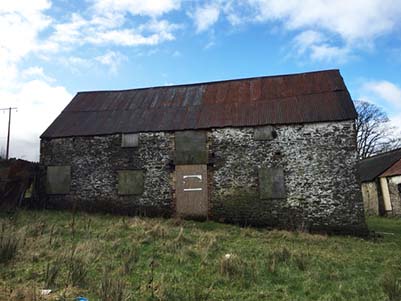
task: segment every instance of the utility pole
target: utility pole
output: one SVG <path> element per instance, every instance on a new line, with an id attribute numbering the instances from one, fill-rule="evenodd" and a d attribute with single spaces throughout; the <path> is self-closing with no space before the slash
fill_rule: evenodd
<path id="1" fill-rule="evenodd" d="M 6 154 L 6 160 L 10 159 L 9 158 L 9 151 L 10 137 L 11 119 L 11 114 L 12 110 L 17 110 L 17 108 L 15 107 L 8 107 L 10 108 L 6 108 L 0 109 L 0 111 L 3 111 L 8 110 L 9 112 L 8 129 L 7 141 Z"/>

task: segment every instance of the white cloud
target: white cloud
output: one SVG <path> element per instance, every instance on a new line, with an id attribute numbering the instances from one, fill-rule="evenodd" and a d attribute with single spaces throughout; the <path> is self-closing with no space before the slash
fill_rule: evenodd
<path id="1" fill-rule="evenodd" d="M 329 40 L 326 36 L 319 32 L 312 30 L 306 30 L 297 35 L 293 40 L 294 47 L 297 55 L 309 55 L 312 60 L 319 61 L 330 61 L 345 62 L 351 54 L 351 50 L 348 46 L 343 46 L 343 47 L 331 45 Z"/>
<path id="2" fill-rule="evenodd" d="M 206 30 L 216 23 L 218 21 L 220 13 L 220 6 L 216 3 L 209 3 L 211 4 L 207 4 L 204 6 L 198 6 L 195 10 L 195 12 L 191 15 L 195 23 L 196 29 L 197 32 L 201 32 Z"/>
<path id="3" fill-rule="evenodd" d="M 82 36 L 82 28 L 86 27 L 90 23 L 77 13 L 73 13 L 71 16 L 71 22 L 56 24 L 54 27 L 55 32 L 51 37 L 51 41 L 58 43 L 78 43 Z"/>
<path id="4" fill-rule="evenodd" d="M 0 89 L 11 88 L 14 84 L 14 82 L 18 75 L 18 70 L 17 65 L 22 58 L 34 50 L 39 46 L 38 39 L 38 33 L 50 25 L 51 19 L 43 13 L 50 7 L 50 2 L 46 0 L 33 0 L 31 1 L 0 1 L 0 79 Z"/>
<path id="5" fill-rule="evenodd" d="M 73 49 L 84 44 L 101 45 L 133 46 L 150 45 L 155 45 L 167 41 L 171 41 L 175 39 L 173 32 L 179 28 L 179 25 L 170 23 L 166 20 L 158 20 L 152 19 L 151 21 L 142 23 L 135 27 L 124 26 L 127 20 L 122 14 L 115 14 L 104 16 L 99 16 L 95 15 L 88 19 L 83 18 L 80 14 L 73 13 L 69 22 L 58 24 L 55 27 L 55 31 L 49 38 L 49 48 L 58 50 L 62 49 L 66 50 Z M 106 22 L 99 22 L 103 20 Z"/>
<path id="6" fill-rule="evenodd" d="M 294 39 L 295 48 L 299 54 L 303 54 L 312 46 L 322 43 L 325 39 L 322 34 L 316 31 L 312 30 L 306 30 L 308 31 L 304 31 L 296 36 Z"/>
<path id="7" fill-rule="evenodd" d="M 132 0 L 88 0 L 89 7 L 78 12 L 73 12 L 66 21 L 59 21 L 47 15 L 51 5 L 51 0 L 16 0 L 16 1 L 0 1 L 0 79 L 0 97 L 3 106 L 15 106 L 19 108 L 17 113 L 13 113 L 11 155 L 38 161 L 39 147 L 39 136 L 51 123 L 72 97 L 67 89 L 48 76 L 43 68 L 35 62 L 34 65 L 21 70 L 22 63 L 29 62 L 29 55 L 34 54 L 50 63 L 54 61 L 59 62 L 70 68 L 75 68 L 78 72 L 84 68 L 90 68 L 98 64 L 106 66 L 114 73 L 126 57 L 117 51 L 110 50 L 101 55 L 87 58 L 78 51 L 83 45 L 102 46 L 127 46 L 154 45 L 175 39 L 174 32 L 180 27 L 162 19 L 163 15 L 180 7 L 180 0 L 150 0 L 146 1 Z M 8 114 L 0 114 L 0 150 L 5 141 Z M 142 16 L 134 20 L 131 16 Z"/>
<path id="8" fill-rule="evenodd" d="M 295 0 L 247 0 L 241 1 L 229 0 L 225 1 L 215 0 L 205 6 L 197 9 L 193 15 L 196 27 L 198 32 L 208 29 L 215 24 L 221 15 L 226 18 L 231 25 L 236 26 L 258 23 L 279 25 L 282 30 L 295 35 L 293 44 L 298 54 L 306 55 L 315 60 L 337 61 L 342 62 L 352 56 L 355 50 L 373 49 L 377 38 L 400 29 L 401 23 L 401 0 L 384 1 L 380 0 L 338 0 L 334 1 L 322 0 L 307 0 L 303 1 Z M 299 44 L 301 39 L 306 39 L 304 46 Z"/>
<path id="9" fill-rule="evenodd" d="M 4 1 L 0 2 L 0 48 L 4 51 L 2 57 L 12 62 L 16 62 L 29 52 L 33 50 L 38 46 L 37 39 L 39 32 L 49 26 L 51 22 L 50 18 L 44 15 L 44 11 L 50 8 L 50 2 L 46 0 L 33 0 L 31 1 Z"/>
<path id="10" fill-rule="evenodd" d="M 361 85 L 359 89 L 359 99 L 373 103 L 381 107 L 387 108 L 386 112 L 390 120 L 390 124 L 395 128 L 396 132 L 394 133 L 394 137 L 401 137 L 401 87 L 391 82 L 384 80 L 374 81 L 368 81 Z"/>
<path id="11" fill-rule="evenodd" d="M 327 43 L 322 43 L 324 44 L 320 44 L 312 45 L 310 49 L 310 56 L 312 60 L 319 61 L 335 61 L 341 63 L 345 62 L 350 56 L 350 49 L 347 47 L 343 47 L 331 46 L 331 45 Z"/>
<path id="12" fill-rule="evenodd" d="M 390 122 L 392 126 L 396 129 L 398 135 L 397 136 L 397 137 L 401 137 L 401 113 L 397 114 L 394 114 L 390 115 Z"/>
<path id="13" fill-rule="evenodd" d="M 373 47 L 375 39 L 395 30 L 401 23 L 401 0 L 390 1 L 372 0 L 368 1 L 360 0 L 351 1 L 343 0 L 332 1 L 320 0 L 310 0 L 302 1 L 292 0 L 288 1 L 272 0 L 247 0 L 254 9 L 254 18 L 260 22 L 279 21 L 287 31 L 301 31 L 301 35 L 311 38 L 311 31 L 320 36 L 318 40 L 308 41 L 302 46 L 303 53 L 308 54 L 314 60 L 322 61 L 322 60 L 343 62 L 351 56 L 353 50 Z M 300 44 L 296 38 L 293 43 Z"/>
<path id="14" fill-rule="evenodd" d="M 379 81 L 371 81 L 364 83 L 362 89 L 365 94 L 372 95 L 368 98 L 374 97 L 384 101 L 396 108 L 401 110 L 401 88 L 395 84 L 388 81 L 383 80 Z"/>
<path id="15" fill-rule="evenodd" d="M 127 57 L 118 52 L 110 51 L 109 51 L 103 55 L 95 57 L 95 60 L 101 64 L 102 64 L 109 67 L 111 73 L 116 73 L 119 66 L 123 61 L 127 60 Z"/>
<path id="16" fill-rule="evenodd" d="M 51 123 L 71 99 L 72 95 L 62 86 L 53 86 L 41 80 L 32 80 L 19 85 L 16 91 L 0 92 L 0 99 L 3 99 L 2 106 L 6 107 L 10 106 L 14 107 L 18 107 L 18 111 L 12 113 L 12 122 L 10 155 L 24 158 L 30 160 L 38 160 L 39 148 L 39 136 Z M 8 114 L 0 114 L 0 141 L 1 145 L 5 145 L 7 130 Z"/>
<path id="17" fill-rule="evenodd" d="M 38 160 L 39 148 L 39 136 L 60 112 L 71 97 L 64 87 L 51 85 L 53 79 L 45 75 L 43 68 L 38 66 L 33 66 L 20 71 L 19 65 L 24 58 L 42 48 L 42 44 L 38 35 L 52 24 L 52 19 L 44 13 L 52 6 L 49 0 L 29 0 L 24 1 L 0 1 L 0 91 L 1 107 L 18 107 L 18 112 L 13 112 L 12 117 L 11 144 L 10 155 L 32 160 Z M 0 149 L 5 148 L 5 144 L 7 132 L 8 114 L 0 114 Z"/>
<path id="18" fill-rule="evenodd" d="M 298 29 L 305 30 L 303 29 L 319 28 L 339 35 L 348 42 L 353 42 L 357 40 L 368 40 L 391 31 L 401 22 L 399 16 L 401 12 L 401 0 L 390 1 L 372 0 L 368 1 L 364 0 L 356 0 L 352 1 L 344 0 L 331 1 L 323 0 L 307 0 L 303 1 L 291 0 L 287 1 L 275 0 L 248 0 L 249 4 L 255 9 L 255 16 L 259 21 L 276 20 L 283 22 L 286 28 L 293 30 Z"/>
<path id="19" fill-rule="evenodd" d="M 34 67 L 30 67 L 21 71 L 21 77 L 24 79 L 34 79 L 32 78 L 38 79 L 42 79 L 46 81 L 47 82 L 53 82 L 56 80 L 50 77 L 45 74 L 43 68 L 38 66 L 32 66 Z"/>
<path id="20" fill-rule="evenodd" d="M 95 0 L 93 1 L 95 9 L 99 13 L 104 14 L 116 12 L 128 12 L 133 15 L 138 15 L 151 16 L 156 17 L 180 8 L 181 0 L 145 0 L 147 1 L 139 0 Z"/>

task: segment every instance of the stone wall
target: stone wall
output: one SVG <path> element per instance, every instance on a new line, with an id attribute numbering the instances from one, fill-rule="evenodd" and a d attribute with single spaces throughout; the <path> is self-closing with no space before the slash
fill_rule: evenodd
<path id="1" fill-rule="evenodd" d="M 71 182 L 70 193 L 66 195 L 46 195 L 46 207 L 69 208 L 76 207 L 90 211 L 105 211 L 132 214 L 161 215 L 171 215 L 172 192 L 170 159 L 173 146 L 173 133 L 141 133 L 139 137 L 139 146 L 135 148 L 121 148 L 121 135 L 114 135 L 91 137 L 62 138 L 41 141 L 41 163 L 43 167 L 43 178 L 45 178 L 45 166 L 58 165 L 71 165 Z M 144 171 L 144 193 L 140 195 L 119 195 L 117 189 L 117 176 L 118 170 L 139 169 Z"/>
<path id="2" fill-rule="evenodd" d="M 390 199 L 392 207 L 392 215 L 399 216 L 401 216 L 401 192 L 399 186 L 400 184 L 401 186 L 401 176 L 393 176 L 387 178 L 388 182 L 388 186 L 390 195 Z"/>
<path id="3" fill-rule="evenodd" d="M 377 188 L 381 188 L 378 186 L 376 181 L 371 181 L 373 182 L 366 182 L 361 184 L 362 195 L 363 197 L 364 207 L 366 214 L 371 215 L 379 215 L 379 196 Z"/>
<path id="4" fill-rule="evenodd" d="M 346 121 L 335 123 L 325 123 L 275 127 L 277 137 L 269 141 L 255 141 L 253 128 L 231 129 L 233 128 L 215 129 L 209 133 L 210 146 L 209 150 L 215 158 L 216 163 L 213 170 L 211 197 L 211 216 L 218 220 L 265 226 L 276 226 L 286 228 L 299 228 L 313 231 L 317 230 L 358 232 L 366 230 L 363 205 L 356 167 L 357 160 L 354 122 Z M 284 179 L 287 198 L 261 200 L 259 196 L 258 169 L 262 167 L 282 167 L 284 171 Z"/>
<path id="5" fill-rule="evenodd" d="M 353 233 L 366 231 L 361 193 L 356 170 L 355 131 L 353 121 L 284 126 L 275 126 L 271 140 L 255 140 L 253 127 L 214 129 L 207 131 L 208 165 L 209 217 L 215 220 L 235 223 L 309 230 Z M 174 133 L 140 133 L 139 148 L 121 148 L 121 135 L 114 135 L 94 137 L 82 137 L 41 140 L 41 162 L 45 176 L 45 167 L 51 165 L 71 165 L 71 189 L 68 195 L 47 195 L 47 203 L 49 207 L 68 207 L 75 206 L 88 210 L 104 210 L 116 212 L 167 215 L 174 214 L 175 195 L 174 190 Z M 260 199 L 258 171 L 263 167 L 283 168 L 286 199 Z M 132 196 L 122 196 L 117 194 L 117 171 L 123 169 L 143 169 L 145 173 L 144 195 Z"/>

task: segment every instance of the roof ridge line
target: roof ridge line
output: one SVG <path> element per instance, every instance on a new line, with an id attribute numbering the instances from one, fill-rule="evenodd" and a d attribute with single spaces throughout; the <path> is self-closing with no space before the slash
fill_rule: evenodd
<path id="1" fill-rule="evenodd" d="M 360 162 L 370 160 L 368 159 L 373 159 L 378 157 L 386 155 L 394 152 L 401 151 L 401 147 L 399 148 L 398 148 L 385 152 L 373 155 L 373 156 L 368 157 L 361 160 L 360 161 Z"/>
<path id="2" fill-rule="evenodd" d="M 267 76 L 269 75 L 263 76 L 248 77 L 240 78 L 230 79 L 210 81 L 204 82 L 198 82 L 185 84 L 167 85 L 155 86 L 135 88 L 124 89 L 110 90 L 98 90 L 82 91 L 78 91 L 77 94 L 82 94 L 97 93 L 104 92 L 102 93 L 115 92 L 121 92 L 137 90 L 157 89 L 162 88 L 176 87 L 195 86 L 210 84 L 228 82 L 247 80 L 261 79 L 266 78 L 285 77 L 298 76 L 308 74 L 331 72 L 335 71 L 339 73 L 339 69 L 327 69 L 325 70 L 320 70 L 304 72 L 288 74 L 282 74 Z"/>

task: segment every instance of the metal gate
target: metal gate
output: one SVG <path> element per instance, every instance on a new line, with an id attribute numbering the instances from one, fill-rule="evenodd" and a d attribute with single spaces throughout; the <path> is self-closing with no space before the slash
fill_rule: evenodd
<path id="1" fill-rule="evenodd" d="M 177 215 L 185 217 L 207 217 L 208 209 L 207 173 L 207 165 L 176 165 L 176 211 Z"/>

